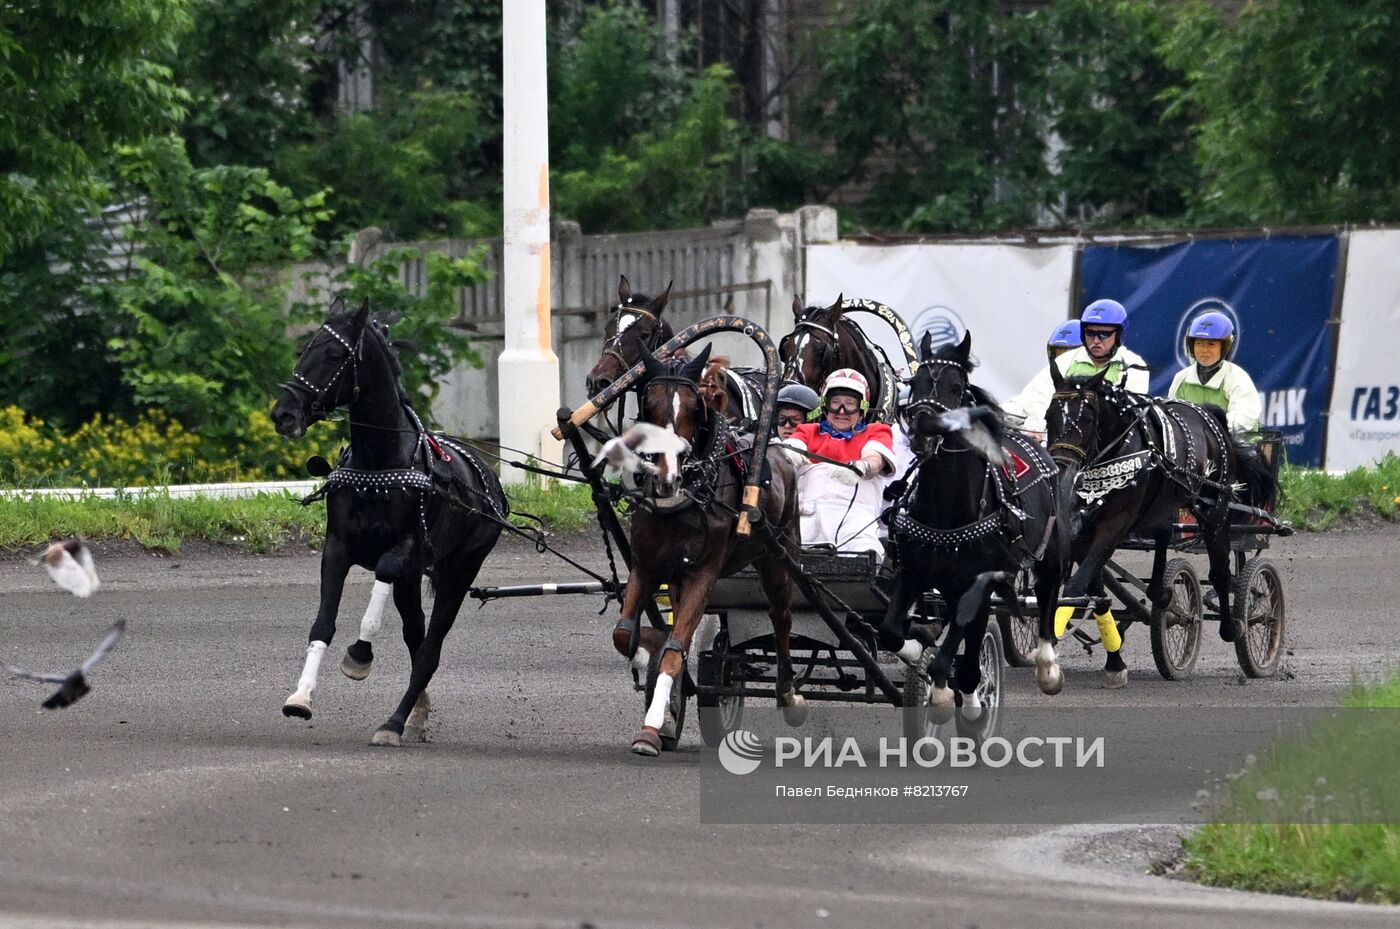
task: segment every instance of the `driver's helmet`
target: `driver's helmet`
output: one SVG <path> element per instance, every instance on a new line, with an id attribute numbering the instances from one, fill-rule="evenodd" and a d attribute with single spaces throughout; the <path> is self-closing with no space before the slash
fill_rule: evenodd
<path id="1" fill-rule="evenodd" d="M 1127 326 L 1127 313 L 1122 304 L 1112 299 L 1101 299 L 1095 301 L 1087 306 L 1081 315 L 1080 320 L 1081 326 L 1090 325 L 1117 327 L 1120 331 L 1120 339 Z"/>
<path id="2" fill-rule="evenodd" d="M 803 384 L 794 383 L 785 385 L 778 393 L 776 400 L 777 404 L 795 407 L 801 410 L 806 414 L 810 414 L 821 405 L 821 399 L 813 389 Z"/>
<path id="3" fill-rule="evenodd" d="M 1195 318 L 1188 329 L 1185 339 L 1185 347 L 1188 358 L 1194 361 L 1193 343 L 1197 339 L 1219 340 L 1222 344 L 1221 358 L 1227 359 L 1231 356 L 1235 339 L 1235 328 L 1233 322 L 1225 314 L 1218 311 L 1208 311 Z"/>
<path id="4" fill-rule="evenodd" d="M 1057 325 L 1047 339 L 1047 348 L 1074 348 L 1081 345 L 1081 321 L 1077 319 L 1070 319 Z"/>
<path id="5" fill-rule="evenodd" d="M 824 403 L 832 391 L 838 389 L 851 391 L 861 398 L 861 410 L 868 409 L 870 394 L 868 381 L 865 376 L 858 371 L 848 368 L 842 368 L 834 371 L 828 376 L 823 386 L 821 399 Z"/>

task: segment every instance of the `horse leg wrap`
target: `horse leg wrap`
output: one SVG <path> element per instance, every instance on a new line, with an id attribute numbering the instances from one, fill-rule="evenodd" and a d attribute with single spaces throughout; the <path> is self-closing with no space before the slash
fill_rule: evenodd
<path id="1" fill-rule="evenodd" d="M 1057 607 L 1054 620 L 1054 631 L 1057 639 L 1063 638 L 1070 622 L 1074 617 L 1078 607 L 1072 606 L 1062 606 Z"/>
<path id="2" fill-rule="evenodd" d="M 644 720 L 644 727 L 660 731 L 664 725 L 671 692 L 675 679 L 668 674 L 658 674 L 652 700 Z"/>
<path id="3" fill-rule="evenodd" d="M 387 603 L 392 593 L 392 585 L 386 581 L 375 580 L 369 604 L 361 620 L 359 635 L 360 640 L 371 644 L 381 629 L 383 614 Z"/>
<path id="4" fill-rule="evenodd" d="M 1122 646 L 1122 640 L 1111 610 L 1105 610 L 1093 614 L 1099 629 L 1101 640 L 1106 651 L 1110 653 L 1118 652 Z"/>

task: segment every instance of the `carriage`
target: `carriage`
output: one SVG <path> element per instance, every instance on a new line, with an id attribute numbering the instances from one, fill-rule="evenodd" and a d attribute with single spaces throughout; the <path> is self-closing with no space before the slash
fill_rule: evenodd
<path id="1" fill-rule="evenodd" d="M 1164 580 L 1171 593 L 1171 604 L 1155 618 L 1147 594 L 1148 579 L 1115 558 L 1109 559 L 1102 574 L 1104 586 L 1113 599 L 1115 610 L 1128 618 L 1118 621 L 1120 635 L 1136 622 L 1148 627 L 1154 663 L 1163 680 L 1188 680 L 1199 657 L 1204 625 L 1220 621 L 1219 605 L 1213 591 L 1204 586 L 1192 556 L 1200 556 L 1204 550 L 1200 525 L 1185 511 L 1172 527 L 1171 558 L 1166 562 Z M 1233 644 L 1241 671 L 1249 678 L 1270 678 L 1279 674 L 1285 654 L 1286 604 L 1281 574 L 1273 561 L 1266 556 L 1273 538 L 1291 535 L 1292 527 L 1275 519 L 1272 514 L 1240 503 L 1231 504 L 1232 612 L 1243 630 Z M 1003 621 L 1004 649 L 1009 666 L 1028 668 L 1036 641 L 1034 623 L 1010 616 Z M 1259 443 L 1261 455 L 1276 475 L 1281 458 L 1282 436 L 1276 432 L 1264 432 Z M 1073 639 L 1089 653 L 1102 642 L 1083 627 L 1072 627 Z M 1130 537 L 1119 551 L 1151 552 L 1156 548 L 1152 539 Z"/>

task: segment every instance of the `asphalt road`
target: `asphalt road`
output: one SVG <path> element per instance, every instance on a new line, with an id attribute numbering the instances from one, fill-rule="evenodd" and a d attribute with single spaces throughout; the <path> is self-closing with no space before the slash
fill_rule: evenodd
<path id="1" fill-rule="evenodd" d="M 692 721 L 683 750 L 649 761 L 627 753 L 641 711 L 593 601 L 560 598 L 468 605 L 445 649 L 428 743 L 376 750 L 367 739 L 397 701 L 407 671 L 407 657 L 386 632 L 372 677 L 355 684 L 337 671 L 347 627 L 329 651 L 311 724 L 287 720 L 278 708 L 295 683 L 316 598 L 316 559 L 311 555 L 262 558 L 205 553 L 172 558 L 99 551 L 103 588 L 91 601 L 77 601 L 20 559 L 0 560 L 0 660 L 54 671 L 82 659 L 117 615 L 129 619 L 129 636 L 94 678 L 94 693 L 66 712 L 40 711 L 41 687 L 0 682 L 0 716 L 8 736 L 0 754 L 0 926 L 703 926 L 768 927 L 855 926 L 1098 927 L 1204 925 L 1239 927 L 1400 925 L 1400 912 L 1211 890 L 1142 875 L 1142 867 L 1173 832 L 1106 826 L 716 825 L 701 823 L 696 796 L 703 756 Z M 1130 686 L 1119 693 L 1097 690 L 1099 660 L 1069 654 L 1063 707 L 1117 705 L 1241 707 L 1328 703 L 1356 677 L 1375 677 L 1400 653 L 1396 573 L 1400 532 L 1372 530 L 1296 537 L 1279 543 L 1293 648 L 1286 680 L 1243 683 L 1227 646 L 1207 637 L 1194 681 L 1172 685 L 1157 678 L 1142 630 L 1129 637 Z M 491 557 L 483 580 L 502 583 L 571 577 L 524 546 L 507 545 Z M 1116 800 L 1141 810 L 1184 807 L 1196 784 L 1159 784 Z M 354 576 L 343 615 L 356 621 L 368 595 L 369 576 Z M 1042 701 L 1026 672 L 1017 672 L 1010 697 L 1019 704 Z M 578 540 L 570 549 L 597 565 L 593 540 Z"/>

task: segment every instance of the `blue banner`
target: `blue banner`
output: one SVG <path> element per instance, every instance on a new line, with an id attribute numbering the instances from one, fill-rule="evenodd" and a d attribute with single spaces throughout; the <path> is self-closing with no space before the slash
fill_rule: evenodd
<path id="1" fill-rule="evenodd" d="M 1263 401 L 1262 427 L 1283 432 L 1289 462 L 1319 467 L 1324 439 L 1327 396 L 1332 373 L 1330 317 L 1336 283 L 1338 244 L 1334 235 L 1187 242 L 1163 247 L 1093 246 L 1081 250 L 1079 306 L 1108 297 L 1124 303 L 1130 317 L 1124 343 L 1150 364 L 1152 393 L 1164 396 L 1175 373 L 1188 363 L 1183 340 L 1190 320 L 1206 310 L 1220 310 L 1236 323 L 1235 361 L 1251 375 Z"/>

